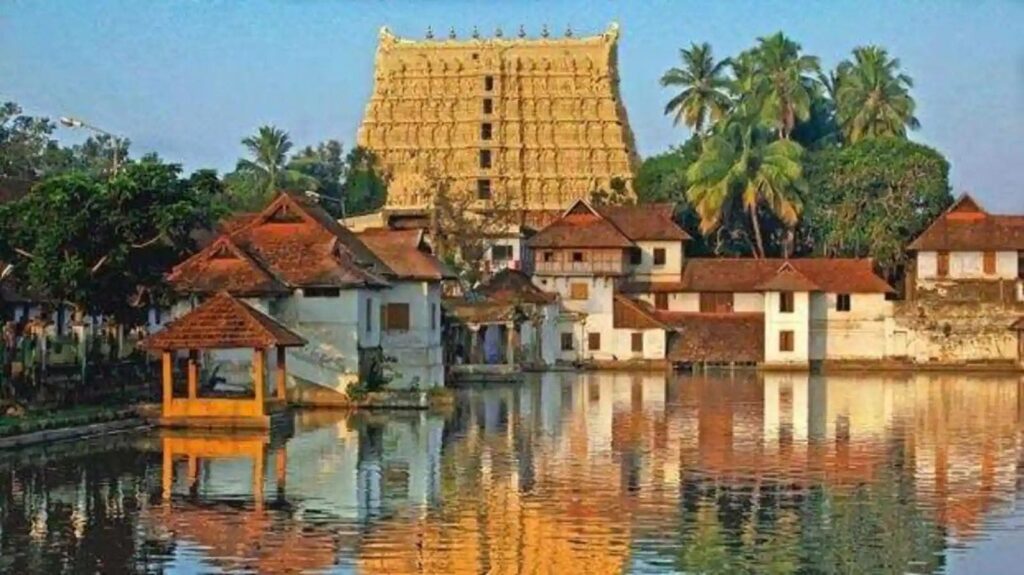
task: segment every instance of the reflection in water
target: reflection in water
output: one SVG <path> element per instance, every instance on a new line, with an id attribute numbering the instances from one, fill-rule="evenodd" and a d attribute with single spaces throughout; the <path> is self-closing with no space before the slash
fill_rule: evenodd
<path id="1" fill-rule="evenodd" d="M 779 374 L 667 378 L 660 374 L 547 374 L 524 385 L 467 390 L 448 414 L 300 412 L 290 436 L 170 434 L 125 435 L 0 457 L 0 570 L 13 573 L 208 571 L 414 573 L 599 573 L 688 571 L 718 573 L 860 572 L 1013 571 L 1013 549 L 1024 543 L 1018 499 L 1023 478 L 1021 436 L 1022 383 L 1017 379 L 914 375 L 827 377 Z"/>

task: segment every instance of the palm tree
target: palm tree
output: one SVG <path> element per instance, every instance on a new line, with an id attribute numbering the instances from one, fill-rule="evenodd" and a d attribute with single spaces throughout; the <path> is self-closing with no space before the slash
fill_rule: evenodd
<path id="1" fill-rule="evenodd" d="M 771 36 L 759 38 L 757 47 L 753 49 L 751 56 L 757 81 L 754 86 L 760 103 L 762 120 L 775 128 L 782 139 L 788 139 L 797 121 L 804 121 L 809 117 L 816 81 L 815 74 L 821 69 L 816 57 L 801 54 L 801 46 L 779 32 Z"/>
<path id="2" fill-rule="evenodd" d="M 251 159 L 239 159 L 235 172 L 226 176 L 230 195 L 234 196 L 236 209 L 259 209 L 282 188 L 292 189 L 315 190 L 319 189 L 319 182 L 314 178 L 288 166 L 288 153 L 293 145 L 287 132 L 271 125 L 267 125 L 259 127 L 256 134 L 243 139 L 242 143 L 249 152 Z"/>
<path id="3" fill-rule="evenodd" d="M 844 61 L 838 67 L 835 76 L 836 80 L 835 99 L 839 124 L 847 141 L 852 143 L 867 137 L 890 136 L 905 136 L 907 128 L 916 129 L 920 124 L 914 115 L 915 102 L 908 92 L 913 85 L 912 79 L 899 71 L 900 63 L 898 59 L 890 57 L 885 49 L 877 46 L 857 47 L 853 52 L 854 62 Z"/>
<path id="4" fill-rule="evenodd" d="M 756 117 L 731 117 L 724 128 L 706 140 L 702 154 L 687 171 L 688 188 L 687 197 L 701 219 L 700 230 L 705 236 L 717 229 L 728 216 L 732 206 L 738 203 L 749 217 L 755 240 L 754 257 L 766 257 L 759 219 L 759 209 L 766 208 L 791 230 L 796 226 L 803 206 L 801 197 L 806 188 L 802 172 L 802 147 L 795 142 L 783 139 L 771 141 L 769 134 L 759 126 Z"/>
<path id="5" fill-rule="evenodd" d="M 714 62 L 711 46 L 707 42 L 700 44 L 692 44 L 690 49 L 680 49 L 680 56 L 683 63 L 683 68 L 673 67 L 662 76 L 660 82 L 663 87 L 678 87 L 682 90 L 666 103 L 665 114 L 674 114 L 674 125 L 682 121 L 698 135 L 703 137 L 707 121 L 717 122 L 726 114 L 730 106 L 730 100 L 727 90 L 729 82 L 725 75 L 730 59 Z"/>

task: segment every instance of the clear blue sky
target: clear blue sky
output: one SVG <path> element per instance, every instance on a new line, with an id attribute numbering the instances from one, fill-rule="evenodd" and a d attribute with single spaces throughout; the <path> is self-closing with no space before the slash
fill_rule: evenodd
<path id="1" fill-rule="evenodd" d="M 656 82 L 663 71 L 677 63 L 677 49 L 695 41 L 709 41 L 719 56 L 731 55 L 751 45 L 755 38 L 781 29 L 831 67 L 858 45 L 875 43 L 887 46 L 914 78 L 922 128 L 911 137 L 937 148 L 951 160 L 954 191 L 971 190 L 992 210 L 1024 212 L 1024 2 L 792 2 L 694 2 L 512 1 L 348 2 L 322 0 L 181 0 L 173 2 L 122 0 L 4 0 L 0 6 L 0 99 L 14 99 L 33 115 L 75 115 L 132 139 L 135 153 L 152 150 L 191 169 L 207 166 L 229 170 L 242 152 L 239 140 L 265 122 L 287 129 L 299 146 L 334 137 L 350 146 L 371 89 L 373 60 L 379 26 L 387 24 L 399 35 L 421 37 L 429 24 L 442 36 L 453 25 L 461 38 L 469 36 L 474 25 L 488 35 L 499 25 L 510 35 L 522 24 L 532 36 L 547 22 L 553 34 L 561 34 L 569 23 L 578 35 L 599 32 L 615 19 L 621 24 L 620 61 L 623 95 L 642 156 L 657 153 L 687 136 L 661 113 L 668 95 Z M 81 136 L 64 131 L 60 136 L 70 142 Z"/>

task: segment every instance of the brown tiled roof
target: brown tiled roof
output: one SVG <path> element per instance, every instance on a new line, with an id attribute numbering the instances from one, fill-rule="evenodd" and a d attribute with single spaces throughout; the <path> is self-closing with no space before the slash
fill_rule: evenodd
<path id="1" fill-rule="evenodd" d="M 635 281 L 631 282 L 624 282 L 620 284 L 619 291 L 623 293 L 630 294 L 663 293 L 678 293 L 686 291 L 686 285 L 681 281 L 659 281 L 655 282 L 641 281 Z"/>
<path id="2" fill-rule="evenodd" d="M 794 268 L 788 261 L 779 268 L 774 276 L 756 286 L 758 291 L 793 292 L 802 292 L 821 291 L 820 287 Z"/>
<path id="3" fill-rule="evenodd" d="M 142 344 L 144 348 L 156 350 L 258 348 L 277 346 L 301 346 L 306 343 L 304 339 L 275 320 L 225 292 L 220 292 L 205 301 L 193 310 L 168 324 L 160 331 L 146 338 Z"/>
<path id="4" fill-rule="evenodd" d="M 756 259 L 735 258 L 697 258 L 687 260 L 684 267 L 680 291 L 703 292 L 751 292 L 762 291 L 759 286 L 772 279 L 786 262 L 822 291 L 832 293 L 888 293 L 893 290 L 886 282 L 874 273 L 871 259 L 833 258 Z"/>
<path id="5" fill-rule="evenodd" d="M 600 213 L 613 222 L 625 236 L 634 241 L 683 241 L 691 239 L 689 235 L 673 221 L 674 205 L 666 203 L 657 203 L 653 204 L 612 206 L 603 206 L 596 208 Z"/>
<path id="6" fill-rule="evenodd" d="M 995 215 L 986 213 L 970 195 L 964 195 L 937 219 L 908 246 L 909 251 L 975 251 L 1024 250 L 1024 215 Z"/>
<path id="7" fill-rule="evenodd" d="M 580 199 L 563 216 L 540 231 L 527 242 L 531 248 L 626 248 L 636 246 L 612 221 L 599 213 Z"/>
<path id="8" fill-rule="evenodd" d="M 535 286 L 527 275 L 520 271 L 506 268 L 491 277 L 483 284 L 476 289 L 490 300 L 513 303 L 529 303 L 541 305 L 556 302 L 557 294 L 548 293 Z"/>
<path id="9" fill-rule="evenodd" d="M 228 291 L 239 296 L 251 296 L 289 293 L 289 289 L 268 271 L 264 269 L 242 250 L 227 235 L 222 235 L 206 248 L 174 267 L 168 277 L 168 281 L 178 292 L 207 294 Z"/>
<path id="10" fill-rule="evenodd" d="M 470 301 L 459 298 L 444 299 L 442 304 L 446 313 L 461 322 L 469 324 L 486 324 L 503 323 L 515 320 L 517 307 L 514 303 L 508 302 L 488 300 L 478 301 Z"/>
<path id="11" fill-rule="evenodd" d="M 426 251 L 423 241 L 423 231 L 414 229 L 404 230 L 392 230 L 380 228 L 369 228 L 357 234 L 358 238 L 378 256 L 395 274 L 397 278 L 428 280 L 452 279 L 456 275 L 440 260 Z"/>
<path id="12" fill-rule="evenodd" d="M 1024 331 L 1024 315 L 1015 321 L 1010 327 L 1010 329 L 1015 330 L 1019 330 Z"/>
<path id="13" fill-rule="evenodd" d="M 764 362 L 764 316 L 760 313 L 698 313 L 658 312 L 658 316 L 675 328 L 676 332 L 668 336 L 667 359 L 676 362 Z"/>
<path id="14" fill-rule="evenodd" d="M 669 329 L 668 325 L 658 317 L 654 309 L 647 303 L 633 299 L 621 294 L 615 293 L 613 301 L 613 327 L 627 329 Z"/>

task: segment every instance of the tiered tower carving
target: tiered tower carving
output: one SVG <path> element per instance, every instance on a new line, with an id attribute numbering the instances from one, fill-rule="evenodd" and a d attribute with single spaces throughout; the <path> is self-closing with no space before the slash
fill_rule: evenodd
<path id="1" fill-rule="evenodd" d="M 381 29 L 375 65 L 374 90 L 357 137 L 358 144 L 375 152 L 390 179 L 387 209 L 429 208 L 439 177 L 451 192 L 474 198 L 476 208 L 503 207 L 518 209 L 562 209 L 598 189 L 611 190 L 619 179 L 630 195 L 637 159 L 634 142 L 618 87 L 617 54 L 618 27 L 615 23 L 598 36 L 532 39 L 497 36 L 492 38 L 442 39 L 410 40 L 396 37 L 386 28 Z"/>

